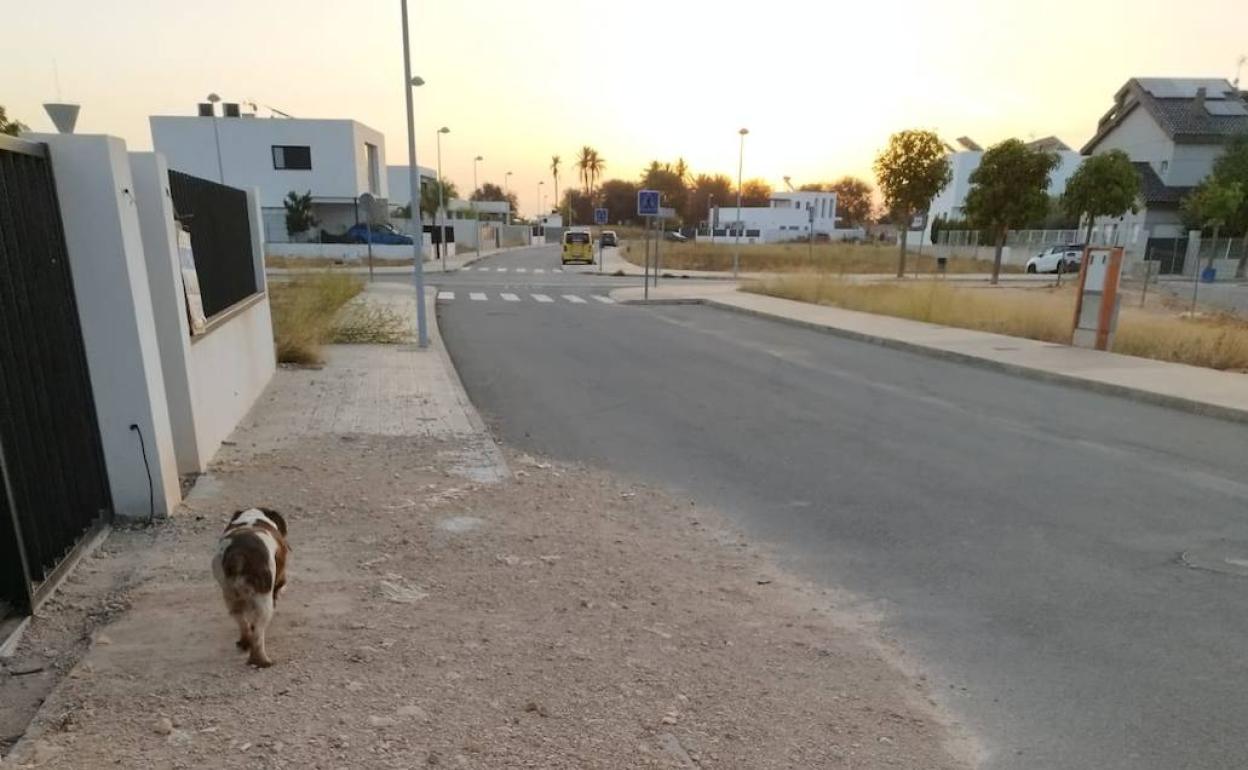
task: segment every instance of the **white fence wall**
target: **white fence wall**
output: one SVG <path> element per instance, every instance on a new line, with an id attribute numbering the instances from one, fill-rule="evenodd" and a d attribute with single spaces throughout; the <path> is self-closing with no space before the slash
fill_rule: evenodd
<path id="1" fill-rule="evenodd" d="M 267 256 L 294 259 L 331 259 L 354 263 L 356 262 L 367 263 L 369 248 L 367 244 L 273 243 L 264 243 L 263 247 Z M 373 244 L 372 251 L 374 258 L 412 261 L 415 248 L 411 245 L 389 245 Z M 431 238 L 427 233 L 424 237 L 423 258 L 426 263 L 433 258 Z M 453 253 L 454 244 L 450 244 Z"/>

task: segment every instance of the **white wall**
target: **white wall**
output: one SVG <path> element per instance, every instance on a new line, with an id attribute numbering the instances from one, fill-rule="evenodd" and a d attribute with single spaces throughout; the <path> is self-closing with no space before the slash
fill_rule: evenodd
<path id="1" fill-rule="evenodd" d="M 154 515 L 168 515 L 180 500 L 176 457 L 141 232 L 131 171 L 123 141 L 111 136 L 35 134 L 28 138 L 47 143 L 55 176 L 67 247 L 114 509 L 119 516 L 143 518 L 149 517 L 149 469 L 152 478 Z"/>
<path id="2" fill-rule="evenodd" d="M 1173 158 L 1175 146 L 1173 142 L 1157 124 L 1144 107 L 1138 106 L 1093 149 L 1093 154 L 1100 154 L 1116 149 L 1124 151 L 1132 161 L 1148 162 L 1165 182 L 1169 172 L 1163 172 L 1161 165 L 1164 160 L 1168 164 Z"/>
<path id="3" fill-rule="evenodd" d="M 1195 186 L 1205 179 L 1212 171 L 1214 162 L 1225 152 L 1225 146 L 1204 144 L 1200 145 L 1188 144 L 1176 144 L 1174 148 L 1167 175 L 1162 180 L 1169 186 Z"/>
<path id="4" fill-rule="evenodd" d="M 348 262 L 367 261 L 368 244 L 279 243 L 264 243 L 265 253 L 269 256 L 291 258 L 317 258 L 342 260 Z M 374 244 L 371 249 L 375 258 L 412 260 L 414 256 L 414 245 L 390 245 Z M 430 258 L 429 249 L 430 235 L 425 234 L 425 262 Z"/>
<path id="5" fill-rule="evenodd" d="M 262 205 L 268 207 L 280 206 L 289 191 L 308 192 L 318 198 L 353 198 L 369 190 L 364 141 L 378 144 L 381 168 L 385 168 L 384 135 L 352 120 L 279 119 L 275 118 L 215 118 L 188 116 L 151 116 L 150 121 L 154 149 L 164 155 L 170 168 L 214 181 L 222 181 L 218 166 L 214 122 L 220 141 L 220 152 L 225 184 L 244 189 L 259 188 Z M 308 170 L 282 170 L 274 168 L 272 149 L 273 145 L 301 145 L 310 147 L 312 169 Z M 380 175 L 383 192 L 389 189 L 384 169 Z"/>
<path id="6" fill-rule="evenodd" d="M 390 191 L 389 199 L 392 206 L 399 207 L 407 205 L 411 200 L 410 174 L 408 165 L 390 165 L 385 167 L 384 172 L 387 179 L 388 190 Z M 435 169 L 418 165 L 418 172 L 422 179 L 422 185 L 437 178 Z"/>

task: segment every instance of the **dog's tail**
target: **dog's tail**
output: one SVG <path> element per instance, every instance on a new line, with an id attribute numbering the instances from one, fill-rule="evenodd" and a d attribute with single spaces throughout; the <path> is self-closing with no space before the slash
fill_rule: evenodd
<path id="1" fill-rule="evenodd" d="M 222 555 L 222 572 L 240 594 L 267 594 L 272 592 L 274 585 L 274 577 L 269 567 L 269 553 L 263 542 L 255 535 L 242 535 L 235 537 Z"/>

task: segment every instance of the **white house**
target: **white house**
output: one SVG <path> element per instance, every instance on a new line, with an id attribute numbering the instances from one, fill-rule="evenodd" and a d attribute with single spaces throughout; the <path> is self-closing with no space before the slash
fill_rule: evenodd
<path id="1" fill-rule="evenodd" d="M 832 238 L 840 237 L 836 227 L 836 192 L 784 192 L 772 194 L 767 207 L 714 207 L 711 217 L 711 227 L 716 237 L 729 235 L 738 228 L 745 231 L 741 234 L 751 242 L 768 243 L 807 239 L 812 232 Z"/>
<path id="2" fill-rule="evenodd" d="M 410 185 L 410 173 L 408 165 L 386 165 L 386 175 L 389 191 L 389 204 L 394 208 L 407 206 L 411 202 Z M 420 177 L 420 183 L 422 187 L 435 181 L 437 177 L 436 171 L 432 168 L 418 165 L 418 173 Z"/>
<path id="3" fill-rule="evenodd" d="M 1082 149 L 1083 155 L 1092 155 L 1116 149 L 1124 151 L 1134 163 L 1141 182 L 1141 209 L 1120 219 L 1097 218 L 1094 237 L 1104 242 L 1124 244 L 1137 258 L 1144 255 L 1149 238 L 1172 240 L 1184 235 L 1178 209 L 1183 198 L 1211 172 L 1213 164 L 1231 137 L 1248 133 L 1248 104 L 1243 93 L 1225 79 L 1132 78 L 1116 93 L 1113 105 L 1098 122 L 1096 133 Z"/>
<path id="4" fill-rule="evenodd" d="M 150 120 L 154 149 L 166 157 L 169 168 L 243 189 L 259 188 L 267 241 L 288 241 L 283 202 L 289 192 L 311 193 L 320 229 L 339 233 L 362 218 L 357 205 L 358 196 L 366 192 L 383 199 L 388 198 L 384 135 L 358 121 L 342 119 L 261 118 L 245 113 L 237 117 L 199 116 L 152 116 Z"/>
<path id="5" fill-rule="evenodd" d="M 948 219 L 965 219 L 965 202 L 971 187 L 970 176 L 979 167 L 984 151 L 979 145 L 967 137 L 960 137 L 957 141 L 962 150 L 951 150 L 948 156 L 951 172 L 951 180 L 933 200 L 929 209 L 923 237 L 923 243 L 929 243 L 932 224 L 938 216 Z M 1066 184 L 1082 162 L 1083 156 L 1054 136 L 1027 143 L 1029 147 L 1049 151 L 1057 155 L 1059 162 L 1050 175 L 1048 195 L 1059 196 L 1064 192 Z"/>

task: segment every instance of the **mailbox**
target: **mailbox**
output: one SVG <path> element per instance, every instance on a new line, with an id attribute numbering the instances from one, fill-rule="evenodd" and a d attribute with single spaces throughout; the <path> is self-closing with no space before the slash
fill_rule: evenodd
<path id="1" fill-rule="evenodd" d="M 1111 345 L 1116 326 L 1120 301 L 1118 289 L 1124 252 L 1123 247 L 1085 247 L 1082 258 L 1072 337 L 1072 345 L 1107 351 Z"/>

